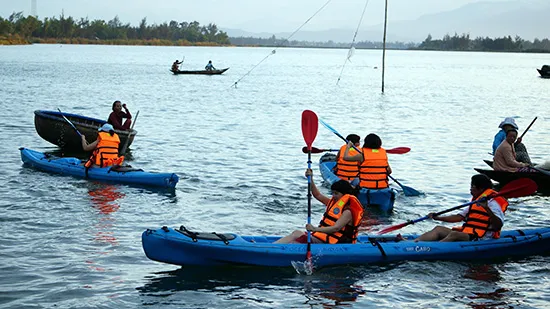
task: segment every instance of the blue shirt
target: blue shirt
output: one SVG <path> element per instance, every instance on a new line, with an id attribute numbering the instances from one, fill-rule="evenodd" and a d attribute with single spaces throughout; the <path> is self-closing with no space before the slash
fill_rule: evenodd
<path id="1" fill-rule="evenodd" d="M 506 132 L 502 129 L 495 135 L 492 147 L 493 149 L 493 155 L 496 151 L 496 150 L 501 143 L 506 139 Z"/>

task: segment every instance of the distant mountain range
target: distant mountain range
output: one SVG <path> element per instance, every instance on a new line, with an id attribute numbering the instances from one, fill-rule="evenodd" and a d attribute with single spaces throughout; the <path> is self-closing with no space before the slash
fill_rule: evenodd
<path id="1" fill-rule="evenodd" d="M 430 33 L 435 40 L 441 38 L 447 34 L 452 36 L 455 32 L 459 34 L 469 33 L 471 39 L 479 36 L 495 38 L 509 35 L 513 37 L 517 35 L 526 40 L 549 38 L 550 0 L 516 0 L 507 2 L 484 2 L 472 3 L 451 11 L 444 12 L 422 16 L 416 20 L 406 21 L 388 21 L 388 28 L 387 41 L 422 42 Z M 330 29 L 319 31 L 299 31 L 290 40 L 307 41 L 317 41 L 322 42 L 331 40 L 335 42 L 351 42 L 356 28 L 351 29 Z M 264 32 L 256 33 L 237 29 L 221 28 L 231 37 L 258 37 L 267 38 L 274 35 L 278 38 L 287 38 L 291 32 L 271 33 Z M 383 25 L 379 25 L 362 27 L 357 36 L 356 41 L 382 41 Z"/>

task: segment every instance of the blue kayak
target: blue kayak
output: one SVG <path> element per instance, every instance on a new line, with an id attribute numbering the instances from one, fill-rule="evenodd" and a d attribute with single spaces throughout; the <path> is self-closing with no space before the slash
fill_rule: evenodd
<path id="1" fill-rule="evenodd" d="M 418 235 L 403 235 L 407 240 L 397 240 L 395 236 L 374 237 L 359 236 L 357 244 L 311 244 L 311 250 L 315 267 L 348 264 L 362 264 L 422 260 L 493 260 L 499 258 L 512 258 L 550 253 L 550 228 L 503 231 L 500 239 L 458 242 L 411 242 Z M 156 230 L 149 229 L 142 233 L 142 246 L 147 257 L 152 260 L 175 265 L 203 265 L 208 266 L 221 265 L 290 266 L 293 261 L 305 261 L 307 244 L 273 244 L 281 236 L 242 236 L 235 234 L 207 233 L 190 232 L 182 226 L 178 229 L 163 227 Z"/>
<path id="2" fill-rule="evenodd" d="M 364 208 L 369 207 L 377 208 L 384 212 L 389 212 L 393 210 L 396 193 L 394 189 L 390 188 L 382 189 L 370 189 L 362 188 L 357 196 Z M 323 179 L 330 185 L 339 180 L 341 179 L 332 172 L 336 164 L 336 155 L 330 153 L 326 153 L 319 159 L 319 169 Z"/>
<path id="3" fill-rule="evenodd" d="M 129 184 L 170 188 L 174 188 L 179 180 L 179 177 L 173 173 L 160 173 L 146 172 L 142 170 L 124 166 L 116 167 L 107 167 L 103 168 L 95 167 L 89 168 L 87 177 L 83 163 L 80 159 L 72 157 L 58 157 L 25 148 L 20 148 L 21 158 L 24 164 L 39 170 L 101 181 Z"/>

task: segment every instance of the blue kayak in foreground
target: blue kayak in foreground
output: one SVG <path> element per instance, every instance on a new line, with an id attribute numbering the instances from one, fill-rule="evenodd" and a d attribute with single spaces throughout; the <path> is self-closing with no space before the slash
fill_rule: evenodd
<path id="1" fill-rule="evenodd" d="M 503 231 L 500 239 L 459 242 L 417 242 L 411 241 L 418 235 L 403 235 L 407 240 L 397 240 L 395 236 L 375 237 L 359 236 L 357 244 L 311 244 L 311 250 L 315 267 L 348 264 L 362 264 L 425 260 L 492 260 L 502 258 L 513 258 L 550 253 L 550 228 Z M 175 265 L 245 265 L 268 266 L 290 266 L 293 261 L 305 261 L 307 244 L 273 244 L 281 236 L 242 236 L 235 234 L 206 233 L 189 231 L 182 226 L 178 229 L 163 227 L 156 230 L 147 229 L 142 235 L 142 246 L 147 257 L 152 260 Z"/>
<path id="2" fill-rule="evenodd" d="M 379 189 L 370 189 L 362 188 L 357 196 L 364 208 L 370 207 L 377 208 L 384 212 L 389 212 L 393 210 L 396 192 L 393 188 Z M 326 153 L 319 159 L 319 169 L 323 179 L 330 185 L 339 180 L 341 179 L 332 172 L 336 164 L 336 155 L 330 153 Z"/>
<path id="3" fill-rule="evenodd" d="M 142 170 L 124 166 L 116 167 L 107 167 L 103 168 L 95 167 L 89 168 L 87 177 L 83 163 L 80 159 L 72 157 L 58 157 L 25 148 L 20 148 L 21 158 L 24 164 L 39 170 L 90 179 L 94 180 L 118 183 L 169 188 L 174 188 L 179 180 L 179 177 L 173 173 L 162 173 L 146 172 Z"/>

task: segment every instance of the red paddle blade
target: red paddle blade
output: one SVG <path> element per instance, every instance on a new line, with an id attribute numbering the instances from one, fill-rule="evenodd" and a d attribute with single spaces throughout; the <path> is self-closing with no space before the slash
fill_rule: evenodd
<path id="1" fill-rule="evenodd" d="M 322 149 L 320 149 L 315 147 L 311 147 L 311 153 L 315 154 L 317 153 L 321 153 L 326 151 L 328 150 Z M 308 153 L 308 151 L 309 151 L 307 146 L 305 146 L 302 148 L 302 152 L 304 153 Z"/>
<path id="2" fill-rule="evenodd" d="M 538 187 L 535 181 L 531 179 L 527 178 L 521 178 L 512 181 L 503 186 L 497 195 L 502 196 L 508 198 L 512 198 L 526 196 L 533 194 L 537 191 Z"/>
<path id="3" fill-rule="evenodd" d="M 309 110 L 304 110 L 302 114 L 302 133 L 308 149 L 311 149 L 313 141 L 314 141 L 318 131 L 318 117 L 313 111 Z"/>
<path id="4" fill-rule="evenodd" d="M 412 149 L 408 147 L 395 147 L 397 148 L 387 149 L 386 148 L 386 152 L 392 154 L 403 154 L 407 153 Z"/>
<path id="5" fill-rule="evenodd" d="M 402 228 L 403 227 L 408 225 L 409 223 L 410 222 L 406 222 L 396 225 L 385 228 L 377 232 L 377 234 L 385 234 Z"/>

